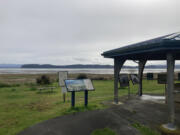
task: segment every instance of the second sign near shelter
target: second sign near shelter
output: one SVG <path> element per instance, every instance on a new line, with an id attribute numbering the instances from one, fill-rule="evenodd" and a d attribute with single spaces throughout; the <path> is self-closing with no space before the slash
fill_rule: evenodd
<path id="1" fill-rule="evenodd" d="M 129 79 L 127 74 L 120 74 L 119 77 L 120 87 L 129 87 Z"/>

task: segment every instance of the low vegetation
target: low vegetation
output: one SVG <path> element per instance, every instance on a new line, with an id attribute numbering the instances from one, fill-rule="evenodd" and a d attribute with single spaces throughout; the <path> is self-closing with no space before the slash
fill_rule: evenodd
<path id="1" fill-rule="evenodd" d="M 94 80 L 93 83 L 96 91 L 89 92 L 89 105 L 86 109 L 84 106 L 84 93 L 79 91 L 76 95 L 76 106 L 73 110 L 71 107 L 71 94 L 67 92 L 66 99 L 66 103 L 63 102 L 63 98 L 60 87 L 59 87 L 57 82 L 55 82 L 50 85 L 56 87 L 53 92 L 43 91 L 39 93 L 37 88 L 40 87 L 34 83 L 24 83 L 20 85 L 14 85 L 13 87 L 9 87 L 10 84 L 6 86 L 0 87 L 0 100 L 1 98 L 0 107 L 0 134 L 5 135 L 14 135 L 26 128 L 42 121 L 59 116 L 77 112 L 81 111 L 85 111 L 97 109 L 101 109 L 107 107 L 101 102 L 108 100 L 113 100 L 113 80 Z M 160 94 L 164 93 L 164 85 L 157 84 L 157 81 L 153 80 L 149 81 L 145 80 L 143 81 L 145 93 L 156 93 Z M 127 95 L 128 89 L 129 88 L 119 89 L 119 96 Z M 138 87 L 139 86 L 130 84 L 131 93 L 137 93 Z M 101 135 L 98 130 L 92 135 Z M 104 129 L 105 131 L 108 129 Z"/>
<path id="2" fill-rule="evenodd" d="M 0 83 L 0 88 L 9 87 L 17 87 L 21 85 L 19 84 L 12 84 Z"/>
<path id="3" fill-rule="evenodd" d="M 108 128 L 103 128 L 105 129 L 98 129 L 94 131 L 93 131 L 91 135 L 117 135 L 114 131 Z"/>
<path id="4" fill-rule="evenodd" d="M 142 135 L 160 135 L 160 133 L 154 130 L 153 130 L 150 128 L 146 126 L 142 125 L 139 123 L 135 123 L 131 125 L 138 130 Z"/>

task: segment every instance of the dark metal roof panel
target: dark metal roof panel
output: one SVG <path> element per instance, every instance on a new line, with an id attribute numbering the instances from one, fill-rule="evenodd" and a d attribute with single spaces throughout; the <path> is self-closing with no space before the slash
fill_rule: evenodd
<path id="1" fill-rule="evenodd" d="M 105 57 L 109 58 L 113 58 L 119 56 L 123 56 L 139 54 L 154 51 L 152 52 L 157 52 L 162 50 L 166 50 L 168 49 L 173 50 L 173 48 L 176 49 L 180 50 L 180 33 L 173 33 L 171 34 L 170 34 L 156 38 L 149 40 L 138 43 L 133 44 L 123 47 L 119 48 L 104 52 L 102 55 Z"/>

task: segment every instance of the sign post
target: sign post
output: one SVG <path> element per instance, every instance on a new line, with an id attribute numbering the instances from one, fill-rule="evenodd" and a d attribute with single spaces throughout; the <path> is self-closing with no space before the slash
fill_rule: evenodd
<path id="1" fill-rule="evenodd" d="M 75 91 L 72 91 L 71 94 L 71 106 L 74 107 L 75 105 Z"/>
<path id="2" fill-rule="evenodd" d="M 67 94 L 63 93 L 63 100 L 64 104 L 66 100 L 66 95 Z"/>
<path id="3" fill-rule="evenodd" d="M 87 107 L 88 103 L 88 91 L 86 89 L 84 93 L 85 93 L 85 107 Z"/>
<path id="4" fill-rule="evenodd" d="M 66 100 L 66 96 L 67 90 L 65 86 L 64 79 L 65 81 L 68 77 L 68 72 L 66 71 L 61 71 L 57 74 L 59 74 L 59 86 L 61 86 L 61 89 L 63 97 L 63 100 L 64 104 Z"/>
<path id="5" fill-rule="evenodd" d="M 130 86 L 128 86 L 128 98 L 130 98 Z"/>
<path id="6" fill-rule="evenodd" d="M 139 84 L 140 81 L 139 80 L 138 76 L 135 74 L 130 74 L 130 79 L 133 85 Z"/>
<path id="7" fill-rule="evenodd" d="M 165 84 L 165 102 L 166 104 L 168 100 L 167 87 L 166 88 L 167 81 L 167 75 L 164 73 L 159 73 L 158 76 L 158 84 Z"/>

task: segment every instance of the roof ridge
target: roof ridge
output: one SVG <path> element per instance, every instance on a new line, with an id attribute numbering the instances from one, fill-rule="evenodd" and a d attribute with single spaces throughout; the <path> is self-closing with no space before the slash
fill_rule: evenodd
<path id="1" fill-rule="evenodd" d="M 163 39 L 175 39 L 175 38 L 180 36 L 180 32 L 176 32 L 178 33 L 174 33 L 169 36 L 168 36 Z"/>

